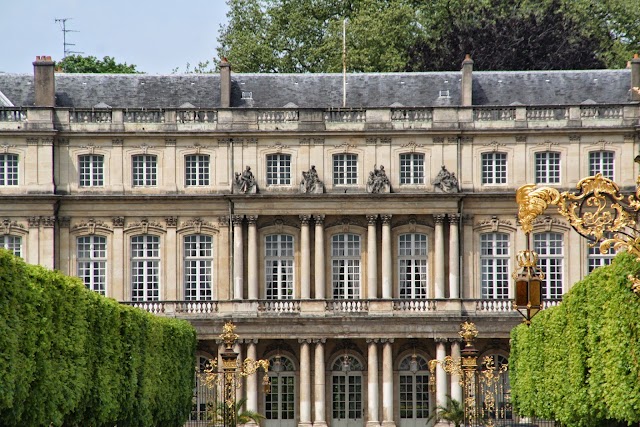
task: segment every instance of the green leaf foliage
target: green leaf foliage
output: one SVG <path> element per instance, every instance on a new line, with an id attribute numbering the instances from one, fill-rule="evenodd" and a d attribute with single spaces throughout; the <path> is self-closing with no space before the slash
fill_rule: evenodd
<path id="1" fill-rule="evenodd" d="M 478 70 L 581 69 L 606 68 L 622 68 L 640 48 L 640 11 L 636 0 L 301 0 L 228 0 L 227 24 L 222 25 L 219 32 L 217 53 L 219 58 L 226 57 L 236 72 L 278 72 L 282 73 L 319 72 L 341 72 L 343 67 L 343 22 L 346 18 L 347 72 L 385 72 L 458 70 L 465 55 L 470 53 Z"/>
<path id="2" fill-rule="evenodd" d="M 66 73 L 102 73 L 125 74 L 129 74 L 140 73 L 136 69 L 136 65 L 124 63 L 117 63 L 113 57 L 106 56 L 101 60 L 93 56 L 69 55 L 56 63 L 56 67 Z"/>
<path id="3" fill-rule="evenodd" d="M 187 322 L 154 316 L 141 310 L 121 305 L 86 289 L 79 279 L 67 277 L 57 272 L 27 264 L 7 251 L 0 249 L 0 426 L 93 426 L 98 427 L 183 426 L 191 410 L 194 376 L 196 336 L 193 327 Z"/>
<path id="4" fill-rule="evenodd" d="M 640 421 L 640 296 L 631 291 L 628 275 L 640 273 L 640 263 L 631 255 L 625 253 L 617 256 L 612 265 L 597 269 L 583 280 L 575 284 L 565 296 L 561 305 L 544 311 L 534 318 L 530 327 L 522 325 L 513 330 L 510 363 L 510 377 L 514 407 L 522 415 L 557 420 L 569 427 L 589 427 L 618 422 L 632 424 Z"/>

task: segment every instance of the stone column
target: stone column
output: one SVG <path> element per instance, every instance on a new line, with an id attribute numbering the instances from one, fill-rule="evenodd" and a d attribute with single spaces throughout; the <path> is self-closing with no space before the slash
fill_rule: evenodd
<path id="1" fill-rule="evenodd" d="M 29 230 L 27 240 L 28 240 L 27 247 L 27 251 L 25 254 L 25 262 L 32 264 L 40 264 L 39 254 L 40 256 L 40 244 L 39 240 L 40 228 L 40 217 L 36 216 L 28 217 L 28 224 Z"/>
<path id="2" fill-rule="evenodd" d="M 113 262 L 109 269 L 112 278 L 108 282 L 106 295 L 120 301 L 130 301 L 131 296 L 130 291 L 126 293 L 125 286 L 125 265 L 124 256 L 125 250 L 124 227 L 124 216 L 112 217 L 113 232 L 111 253 Z"/>
<path id="3" fill-rule="evenodd" d="M 367 421 L 366 425 L 369 427 L 379 426 L 379 420 L 378 416 L 379 410 L 379 401 L 378 368 L 377 339 L 367 339 L 366 341 L 368 345 L 368 367 L 367 374 L 368 380 L 367 413 Z"/>
<path id="4" fill-rule="evenodd" d="M 388 299 L 392 297 L 392 286 L 393 282 L 392 273 L 392 253 L 391 230 L 391 215 L 381 215 L 382 223 L 382 257 L 381 261 L 382 265 L 381 267 L 382 277 L 382 298 Z"/>
<path id="5" fill-rule="evenodd" d="M 233 292 L 232 299 L 243 299 L 243 287 L 244 277 L 243 270 L 244 266 L 243 247 L 243 238 L 242 225 L 243 217 L 240 215 L 232 215 L 233 231 L 233 254 L 234 258 L 233 267 L 233 276 L 234 280 L 233 287 Z"/>
<path id="6" fill-rule="evenodd" d="M 54 230 L 56 219 L 54 216 L 41 217 L 42 230 L 41 245 L 42 252 L 40 265 L 49 269 L 54 269 L 55 266 L 54 261 L 55 246 L 54 239 Z"/>
<path id="7" fill-rule="evenodd" d="M 310 299 L 310 256 L 311 252 L 310 247 L 310 229 L 309 227 L 310 215 L 300 215 L 299 217 L 301 222 L 300 261 L 300 276 L 301 274 L 300 283 L 300 299 Z"/>
<path id="8" fill-rule="evenodd" d="M 382 380 L 382 427 L 395 427 L 394 416 L 393 373 L 392 346 L 394 339 L 387 339 L 383 341 Z"/>
<path id="9" fill-rule="evenodd" d="M 248 224 L 248 258 L 247 262 L 248 266 L 248 299 L 255 300 L 259 298 L 259 293 L 258 280 L 259 276 L 258 269 L 258 249 L 257 226 L 257 216 L 247 216 Z"/>
<path id="10" fill-rule="evenodd" d="M 314 215 L 315 225 L 315 272 L 315 299 L 325 299 L 325 259 L 324 236 L 324 215 Z M 324 415 L 322 419 L 324 423 Z"/>
<path id="11" fill-rule="evenodd" d="M 247 391 L 246 410 L 258 412 L 258 380 L 261 373 L 257 372 L 255 374 L 247 376 L 246 383 Z M 257 360 L 257 354 L 256 345 L 258 341 L 256 338 L 252 340 L 248 340 L 247 349 L 247 358 L 251 358 L 253 360 Z M 255 424 L 253 421 L 248 424 Z"/>
<path id="12" fill-rule="evenodd" d="M 314 418 L 313 427 L 328 427 L 325 418 L 325 373 L 324 350 L 325 339 L 317 339 L 312 341 L 315 343 L 314 364 Z"/>
<path id="13" fill-rule="evenodd" d="M 444 298 L 445 294 L 444 269 L 444 242 L 443 229 L 444 215 L 434 215 L 435 225 L 435 243 L 433 252 L 434 256 L 435 286 L 435 298 Z"/>
<path id="14" fill-rule="evenodd" d="M 450 229 L 449 250 L 449 295 L 451 299 L 456 299 L 460 297 L 459 278 L 459 224 L 460 214 L 449 214 L 448 216 Z"/>
<path id="15" fill-rule="evenodd" d="M 367 299 L 373 299 L 377 298 L 377 270 L 378 266 L 377 257 L 377 244 L 376 231 L 377 215 L 367 215 L 366 217 L 368 222 L 367 255 Z"/>
<path id="16" fill-rule="evenodd" d="M 300 427 L 307 427 L 312 425 L 311 420 L 311 401 L 310 374 L 311 370 L 310 363 L 310 357 L 309 340 L 304 339 L 299 340 L 300 346 L 300 398 L 299 407 L 300 421 L 298 425 Z"/>
<path id="17" fill-rule="evenodd" d="M 237 375 L 236 381 L 238 382 L 238 386 L 236 388 L 236 401 L 242 400 L 244 393 L 244 389 L 243 378 Z M 238 354 L 237 358 L 240 364 L 241 364 L 244 359 L 242 353 L 242 347 L 240 343 L 236 342 L 233 346 L 233 351 Z"/>
<path id="18" fill-rule="evenodd" d="M 165 239 L 166 243 L 166 267 L 165 280 L 161 291 L 160 298 L 162 300 L 174 301 L 184 299 L 184 288 L 178 293 L 178 288 L 182 286 L 183 281 L 178 279 L 177 259 L 179 255 L 175 252 L 180 250 L 177 240 L 177 217 L 166 217 L 165 220 L 167 228 Z"/>
<path id="19" fill-rule="evenodd" d="M 59 268 L 62 273 L 70 276 L 78 274 L 71 271 L 71 259 L 76 259 L 76 271 L 77 269 L 77 253 L 72 255 L 71 251 L 70 228 L 70 217 L 61 217 L 59 220 L 60 229 L 59 256 L 60 261 Z M 111 286 L 107 286 L 106 292 L 106 296 L 112 297 L 112 291 Z"/>
<path id="20" fill-rule="evenodd" d="M 455 373 L 451 375 L 451 398 L 459 402 L 463 403 L 463 390 L 459 383 L 460 376 Z M 456 361 L 461 361 L 461 355 L 460 340 L 454 339 L 451 344 L 451 357 Z"/>
<path id="21" fill-rule="evenodd" d="M 446 406 L 447 382 L 446 372 L 444 370 L 442 364 L 446 356 L 446 344 L 447 340 L 446 338 L 442 339 L 437 338 L 435 339 L 436 345 L 436 360 L 440 362 L 436 368 L 436 406 Z"/>

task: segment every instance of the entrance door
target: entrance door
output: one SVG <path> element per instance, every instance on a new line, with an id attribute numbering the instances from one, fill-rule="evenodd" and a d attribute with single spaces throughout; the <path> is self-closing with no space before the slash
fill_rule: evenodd
<path id="1" fill-rule="evenodd" d="M 265 395 L 265 418 L 264 423 L 265 427 L 296 427 L 295 415 L 296 401 L 294 366 L 291 360 L 283 356 L 277 356 L 269 360 L 272 368 L 269 372 L 271 387 L 270 393 Z"/>
<path id="2" fill-rule="evenodd" d="M 428 365 L 426 360 L 422 357 L 418 355 L 413 355 L 405 358 L 400 364 L 399 383 L 400 427 L 425 427 L 430 414 Z"/>
<path id="3" fill-rule="evenodd" d="M 332 370 L 332 427 L 360 427 L 364 426 L 363 417 L 362 373 L 362 364 L 356 359 L 346 355 L 337 359 L 334 364 Z"/>

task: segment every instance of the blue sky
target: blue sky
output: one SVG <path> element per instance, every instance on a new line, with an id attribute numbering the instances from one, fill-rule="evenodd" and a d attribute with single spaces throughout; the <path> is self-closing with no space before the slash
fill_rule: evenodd
<path id="1" fill-rule="evenodd" d="M 137 65 L 138 70 L 154 74 L 167 74 L 177 67 L 184 71 L 187 61 L 193 65 L 214 56 L 220 24 L 225 23 L 228 9 L 225 0 L 179 1 L 153 0 L 0 0 L 0 29 L 3 35 L 0 45 L 0 72 L 21 73 L 32 73 L 32 63 L 37 55 L 48 55 L 59 61 L 63 55 L 63 37 L 60 24 L 53 22 L 57 18 L 73 18 L 67 21 L 67 29 L 80 31 L 67 33 L 67 42 L 76 44 L 70 48 L 100 58 L 109 55 L 118 61 Z"/>

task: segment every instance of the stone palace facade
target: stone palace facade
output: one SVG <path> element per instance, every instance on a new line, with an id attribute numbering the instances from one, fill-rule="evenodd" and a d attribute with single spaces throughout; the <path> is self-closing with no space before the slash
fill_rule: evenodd
<path id="1" fill-rule="evenodd" d="M 480 332 L 477 343 L 481 355 L 497 355 L 501 363 L 509 356 L 509 331 L 522 320 L 511 306 L 515 254 L 525 247 L 524 235 L 517 229 L 515 189 L 526 182 L 573 189 L 580 178 L 600 172 L 625 187 L 634 187 L 640 130 L 640 61 L 637 57 L 623 70 L 524 72 L 477 72 L 468 57 L 459 72 L 368 74 L 308 74 L 233 74 L 225 61 L 218 75 L 95 75 L 55 73 L 51 57 L 37 57 L 33 75 L 0 74 L 0 243 L 27 261 L 80 277 L 91 290 L 157 314 L 187 319 L 198 329 L 200 366 L 222 349 L 218 336 L 226 319 L 236 323 L 240 356 L 271 360 L 272 394 L 264 395 L 258 378 L 250 377 L 239 391 L 250 408 L 265 414 L 264 426 L 421 427 L 446 394 L 460 400 L 461 388 L 439 368 L 431 382 L 428 361 L 460 354 L 459 324 L 467 319 L 475 322 Z M 547 277 L 544 290 L 546 305 L 555 305 L 570 285 L 612 258 L 589 248 L 561 217 L 551 214 L 536 221 L 532 239 Z M 193 425 L 203 425 L 204 398 L 200 392 L 194 406 Z M 437 395 L 428 391 L 437 383 Z"/>

